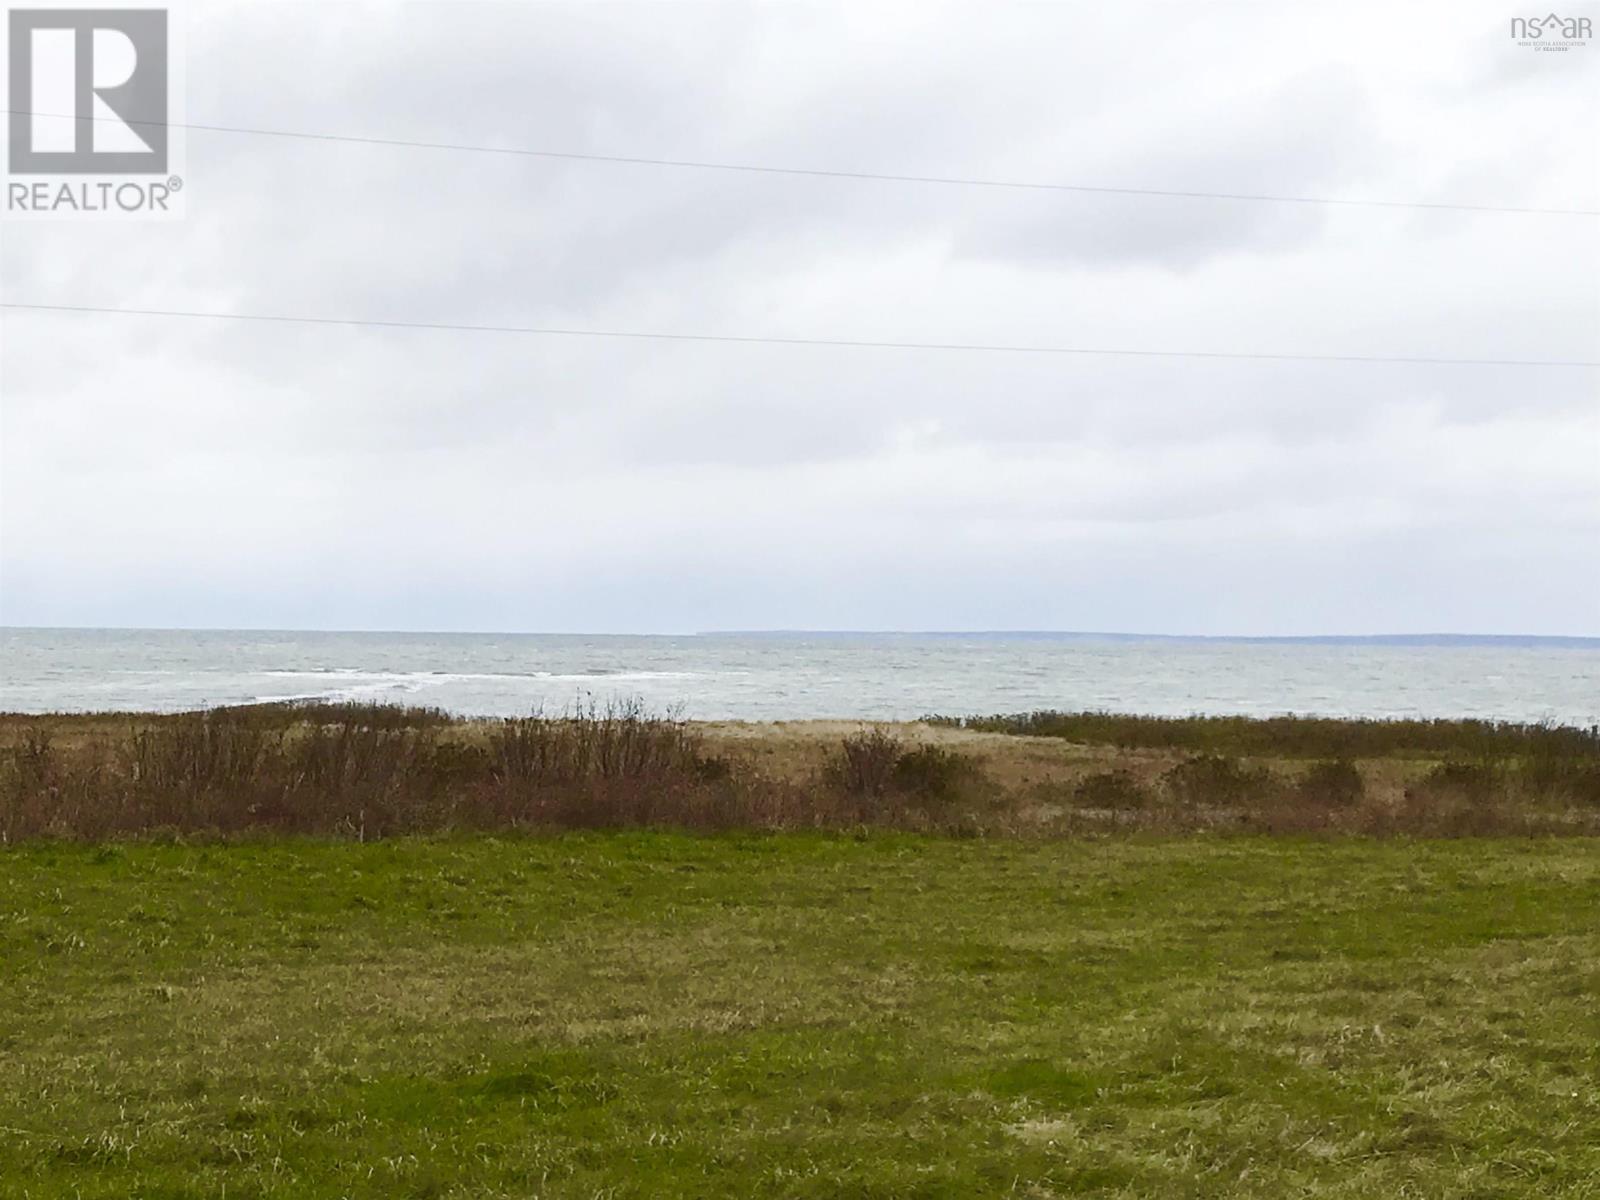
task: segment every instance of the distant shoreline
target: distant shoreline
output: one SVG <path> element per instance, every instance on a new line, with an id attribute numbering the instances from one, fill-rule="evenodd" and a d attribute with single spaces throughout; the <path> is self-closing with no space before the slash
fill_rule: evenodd
<path id="1" fill-rule="evenodd" d="M 818 638 L 889 638 L 970 639 L 1004 641 L 1042 641 L 1127 644 L 1144 642 L 1264 645 L 1351 645 L 1441 647 L 1471 646 L 1504 647 L 1548 646 L 1554 648 L 1600 649 L 1600 638 L 1574 635 L 1459 634 L 1297 635 L 1208 635 L 1054 631 L 844 631 L 758 630 L 750 631 L 708 631 L 694 636 L 793 639 Z"/>

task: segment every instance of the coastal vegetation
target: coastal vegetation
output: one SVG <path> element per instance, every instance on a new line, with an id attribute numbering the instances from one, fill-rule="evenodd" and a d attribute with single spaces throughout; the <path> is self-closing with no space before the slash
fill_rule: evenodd
<path id="1" fill-rule="evenodd" d="M 696 724 L 627 704 L 493 722 L 387 706 L 275 705 L 197 713 L 0 716 L 0 1200 L 634 1197 L 1304 1197 L 1587 1195 L 1600 1174 L 1600 855 L 1596 741 L 1583 731 L 1449 723 L 1218 723 L 1074 714 L 884 725 L 838 722 Z"/>
<path id="2" fill-rule="evenodd" d="M 1157 718 L 1062 712 L 882 725 L 840 722 L 698 724 L 623 702 L 505 720 L 460 720 L 438 710 L 350 704 L 276 704 L 177 714 L 8 715 L 0 719 L 0 840 L 308 834 L 366 840 L 415 833 L 623 828 L 826 830 L 881 828 L 971 836 L 1036 836 L 1180 831 L 1450 835 L 1510 833 L 1592 834 L 1600 830 L 1600 738 L 1590 729 L 1461 721 L 1340 721 L 1318 718 Z"/>

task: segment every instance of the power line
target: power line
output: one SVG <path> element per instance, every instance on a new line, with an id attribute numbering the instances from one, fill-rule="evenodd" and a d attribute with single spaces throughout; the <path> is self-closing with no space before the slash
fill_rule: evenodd
<path id="1" fill-rule="evenodd" d="M 1473 359 L 1444 357 L 1274 353 L 898 341 L 758 336 L 385 320 L 294 315 L 127 308 L 0 301 L 0 308 L 26 311 L 375 328 L 591 338 L 841 348 L 1092 356 L 1427 365 L 1583 368 L 1600 367 L 1600 361 L 1576 360 Z"/>
<path id="2" fill-rule="evenodd" d="M 195 123 L 137 120 L 92 115 L 75 117 L 0 108 L 7 114 L 67 120 L 121 120 L 130 125 L 166 126 L 204 132 L 453 152 L 774 175 L 1089 194 L 1375 208 L 1570 216 L 1600 216 L 1600 209 L 1527 207 L 1459 203 L 1358 199 L 999 180 L 948 176 L 932 176 L 614 155 L 243 127 Z"/>

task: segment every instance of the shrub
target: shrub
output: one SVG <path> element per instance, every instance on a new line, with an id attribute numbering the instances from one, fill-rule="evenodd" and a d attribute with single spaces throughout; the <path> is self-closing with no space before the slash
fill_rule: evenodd
<path id="1" fill-rule="evenodd" d="M 1600 764 L 1572 758 L 1538 753 L 1521 761 L 1517 765 L 1515 781 L 1519 791 L 1530 798 L 1553 803 L 1572 803 L 1600 806 Z"/>
<path id="2" fill-rule="evenodd" d="M 24 730 L 18 741 L 0 754 L 0 843 L 5 843 L 52 824 L 59 796 L 61 769 L 49 732 L 38 726 L 30 726 Z"/>
<path id="3" fill-rule="evenodd" d="M 857 821 L 892 819 L 896 811 L 919 810 L 924 818 L 965 798 L 975 798 L 986 780 L 978 760 L 949 748 L 926 744 L 909 747 L 895 736 L 875 727 L 844 737 L 823 769 L 824 781 L 832 791 L 861 802 L 854 807 Z"/>
<path id="4" fill-rule="evenodd" d="M 224 716 L 231 721 L 258 726 L 263 729 L 280 731 L 304 724 L 350 724 L 390 730 L 432 728 L 440 728 L 454 724 L 458 720 L 445 710 L 426 706 L 407 706 L 380 702 L 293 700 L 264 702 L 212 710 L 213 714 Z M 185 713 L 159 719 L 178 721 L 198 714 Z"/>
<path id="5" fill-rule="evenodd" d="M 1600 728 L 1488 721 L 1473 719 L 1357 719 L 1287 715 L 1272 717 L 1219 716 L 1161 717 L 1101 712 L 1041 711 L 985 716 L 923 718 L 929 723 L 988 732 L 1057 738 L 1087 744 L 1107 744 L 1127 748 L 1180 749 L 1209 754 L 1349 758 L 1407 754 L 1468 759 L 1500 755 L 1548 754 L 1600 763 Z"/>
<path id="6" fill-rule="evenodd" d="M 1504 787 L 1503 770 L 1493 763 L 1448 761 L 1437 765 L 1407 792 L 1408 796 L 1414 794 L 1419 798 L 1436 798 L 1456 800 L 1474 804 L 1486 804 L 1502 792 Z"/>
<path id="7" fill-rule="evenodd" d="M 1079 782 L 1073 790 L 1072 800 L 1075 805 L 1085 808 L 1119 811 L 1128 811 L 1142 809 L 1148 806 L 1151 798 L 1147 789 L 1129 772 L 1121 769 L 1091 774 Z"/>
<path id="8" fill-rule="evenodd" d="M 58 765 L 50 733 L 42 727 L 32 726 L 25 730 L 20 739 L 5 751 L 5 765 L 7 769 L 7 781 L 18 794 L 47 789 L 54 783 L 58 772 Z"/>
<path id="9" fill-rule="evenodd" d="M 847 793 L 855 796 L 880 797 L 888 792 L 895 778 L 896 768 L 906 750 L 899 738 L 879 728 L 872 728 L 844 737 L 839 744 L 838 752 L 826 765 L 825 774 L 832 783 Z"/>
<path id="10" fill-rule="evenodd" d="M 506 786 L 545 787 L 603 780 L 646 781 L 717 773 L 702 753 L 702 737 L 676 714 L 653 715 L 637 700 L 579 707 L 561 716 L 538 715 L 501 721 L 491 730 L 489 755 L 497 780 Z"/>
<path id="11" fill-rule="evenodd" d="M 422 768 L 432 761 L 432 736 L 420 730 L 375 725 L 353 718 L 326 724 L 314 722 L 284 743 L 285 751 L 283 764 L 289 791 L 313 790 L 325 796 L 376 798 L 395 789 L 424 786 L 431 774 Z"/>
<path id="12" fill-rule="evenodd" d="M 1202 753 L 1192 757 L 1167 771 L 1162 778 L 1163 786 L 1175 802 L 1191 807 L 1228 807 L 1253 803 L 1263 798 L 1271 789 L 1271 777 L 1261 769 L 1247 767 L 1232 757 Z"/>
<path id="13" fill-rule="evenodd" d="M 894 765 L 892 773 L 892 786 L 897 790 L 927 801 L 946 802 L 956 799 L 980 777 L 981 771 L 976 761 L 970 757 L 950 749 L 933 745 L 921 745 L 902 753 Z"/>
<path id="14" fill-rule="evenodd" d="M 210 712 L 181 714 L 133 732 L 124 749 L 124 768 L 135 789 L 145 793 L 164 792 L 193 797 L 217 790 L 246 788 L 256 780 L 264 759 L 276 743 L 262 725 L 227 709 Z"/>
<path id="15" fill-rule="evenodd" d="M 427 747 L 428 772 L 435 786 L 446 788 L 458 784 L 469 784 L 481 781 L 491 774 L 493 760 L 489 746 L 475 741 L 465 741 L 454 737 L 435 741 Z"/>
<path id="16" fill-rule="evenodd" d="M 1586 805 L 1600 807 L 1600 765 L 1591 765 L 1573 770 L 1567 778 L 1564 790 L 1571 799 Z"/>
<path id="17" fill-rule="evenodd" d="M 1358 805 L 1364 797 L 1364 783 L 1358 768 L 1348 758 L 1316 762 L 1302 774 L 1296 784 L 1296 795 L 1303 802 L 1321 807 L 1348 808 Z"/>

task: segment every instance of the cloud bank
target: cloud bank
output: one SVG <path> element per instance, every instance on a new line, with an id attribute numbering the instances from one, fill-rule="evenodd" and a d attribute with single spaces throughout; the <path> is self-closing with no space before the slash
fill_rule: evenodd
<path id="1" fill-rule="evenodd" d="M 1081 629 L 1260 634 L 1455 631 L 1600 635 L 1600 373 L 1590 370 L 1076 357 L 626 341 L 7 312 L 0 319 L 0 620 L 16 624 L 631 631 L 749 628 Z M 187 219 L 169 224 L 28 223 L 0 229 L 0 290 L 9 301 L 774 336 L 1286 353 L 1589 359 L 1600 349 L 1600 221 L 1588 218 L 1021 191 L 523 158 L 190 131 Z M 271 5 L 190 12 L 187 111 L 194 123 L 851 171 L 1503 206 L 1596 207 L 1599 50 L 1535 55 L 1514 45 L 1499 7 L 1220 6 L 813 6 Z"/>

